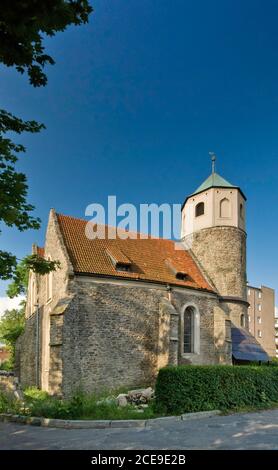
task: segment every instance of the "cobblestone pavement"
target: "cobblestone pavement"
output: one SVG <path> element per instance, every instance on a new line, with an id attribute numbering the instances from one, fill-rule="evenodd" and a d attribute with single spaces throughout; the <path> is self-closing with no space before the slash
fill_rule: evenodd
<path id="1" fill-rule="evenodd" d="M 48 428 L 9 423 L 0 423 L 0 449 L 116 449 L 214 449 L 263 449 L 278 450 L 278 410 L 269 410 L 257 413 L 238 414 L 186 421 L 159 423 L 146 428 L 114 429 L 89 429 L 71 430 Z"/>

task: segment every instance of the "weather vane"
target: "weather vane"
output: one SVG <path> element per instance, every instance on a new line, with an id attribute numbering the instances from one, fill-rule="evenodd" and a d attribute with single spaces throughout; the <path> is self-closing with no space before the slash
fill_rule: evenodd
<path id="1" fill-rule="evenodd" d="M 210 157 L 211 155 L 212 167 L 212 172 L 214 175 L 215 171 L 215 168 L 216 156 L 214 152 L 209 152 Z"/>

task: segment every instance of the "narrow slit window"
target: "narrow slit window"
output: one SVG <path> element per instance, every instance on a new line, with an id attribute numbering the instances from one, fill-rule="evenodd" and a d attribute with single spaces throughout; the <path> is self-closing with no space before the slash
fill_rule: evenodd
<path id="1" fill-rule="evenodd" d="M 184 313 L 184 353 L 194 353 L 194 308 L 192 307 L 187 307 Z"/>

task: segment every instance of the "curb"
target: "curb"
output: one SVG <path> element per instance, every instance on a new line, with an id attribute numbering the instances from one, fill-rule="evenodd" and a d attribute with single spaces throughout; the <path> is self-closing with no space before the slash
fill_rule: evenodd
<path id="1" fill-rule="evenodd" d="M 71 429 L 105 429 L 110 428 L 114 429 L 121 428 L 143 428 L 157 424 L 191 420 L 196 419 L 201 419 L 213 417 L 221 414 L 220 410 L 213 410 L 213 411 L 190 413 L 177 416 L 162 417 L 144 420 L 70 420 L 54 419 L 39 417 L 29 417 L 21 415 L 16 415 L 5 413 L 0 414 L 0 422 L 9 422 L 54 428 Z"/>

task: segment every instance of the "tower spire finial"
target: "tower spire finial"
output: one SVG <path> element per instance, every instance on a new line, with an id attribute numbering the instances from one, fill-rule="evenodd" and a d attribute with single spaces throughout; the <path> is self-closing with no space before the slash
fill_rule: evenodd
<path id="1" fill-rule="evenodd" d="M 212 174 L 216 173 L 215 172 L 215 168 L 216 156 L 214 152 L 209 152 L 210 157 L 211 155 L 212 167 Z"/>

